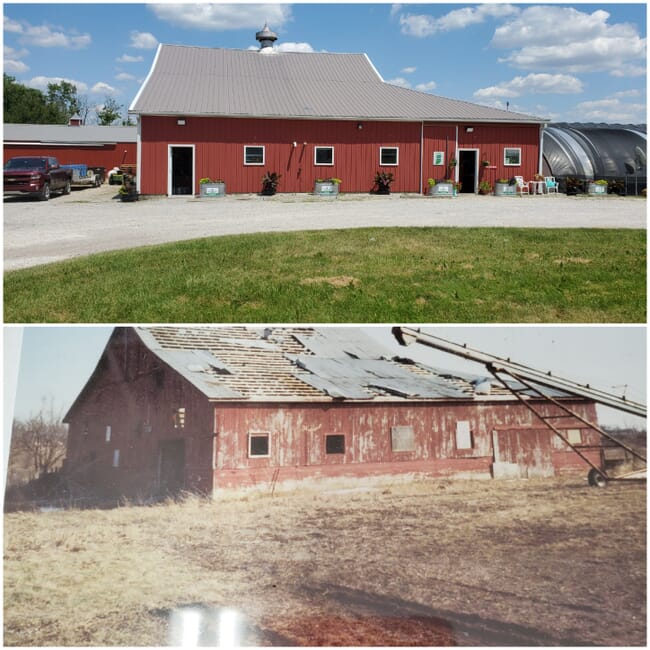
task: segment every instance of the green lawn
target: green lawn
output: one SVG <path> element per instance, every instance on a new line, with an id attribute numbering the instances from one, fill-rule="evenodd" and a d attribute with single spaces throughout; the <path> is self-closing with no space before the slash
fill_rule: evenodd
<path id="1" fill-rule="evenodd" d="M 361 229 L 246 235 L 212 238 L 104 254 L 4 274 L 4 322 L 364 322 L 646 322 L 646 232 L 639 230 L 545 229 L 367 228 Z"/>

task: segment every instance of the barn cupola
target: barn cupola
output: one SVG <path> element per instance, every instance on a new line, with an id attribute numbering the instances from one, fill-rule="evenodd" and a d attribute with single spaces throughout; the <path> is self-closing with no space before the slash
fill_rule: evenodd
<path id="1" fill-rule="evenodd" d="M 268 53 L 273 51 L 273 44 L 278 38 L 277 34 L 270 30 L 266 22 L 262 30 L 256 33 L 256 39 L 260 44 L 260 51 L 264 53 Z"/>

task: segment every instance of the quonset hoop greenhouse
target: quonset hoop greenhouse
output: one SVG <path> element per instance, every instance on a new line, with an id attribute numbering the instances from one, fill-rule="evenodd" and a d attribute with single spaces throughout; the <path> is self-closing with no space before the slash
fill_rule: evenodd
<path id="1" fill-rule="evenodd" d="M 602 179 L 608 181 L 610 192 L 621 194 L 638 195 L 646 188 L 647 174 L 647 125 L 576 124 L 556 123 L 544 128 L 543 143 L 543 174 L 555 177 L 560 183 L 560 191 L 583 190 L 585 181 Z"/>

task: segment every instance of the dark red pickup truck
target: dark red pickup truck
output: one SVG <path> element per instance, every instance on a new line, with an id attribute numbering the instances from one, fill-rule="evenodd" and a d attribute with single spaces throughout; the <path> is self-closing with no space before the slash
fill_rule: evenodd
<path id="1" fill-rule="evenodd" d="M 71 190 L 72 170 L 61 167 L 56 158 L 45 156 L 23 156 L 9 159 L 4 165 L 4 181 L 3 192 L 4 196 L 21 195 L 34 195 L 40 200 L 48 201 L 52 191 L 59 191 L 65 194 L 69 194 Z"/>

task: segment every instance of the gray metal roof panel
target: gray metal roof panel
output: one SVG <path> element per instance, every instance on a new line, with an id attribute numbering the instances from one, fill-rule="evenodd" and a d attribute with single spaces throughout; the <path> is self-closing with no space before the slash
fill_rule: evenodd
<path id="1" fill-rule="evenodd" d="M 237 50 L 161 45 L 149 75 L 130 108 L 131 112 L 146 114 L 178 114 L 210 116 L 236 116 L 277 118 L 290 117 L 307 119 L 326 118 L 336 119 L 411 120 L 465 120 L 507 122 L 544 122 L 542 118 L 510 112 L 394 86 L 383 81 L 365 54 L 275 52 L 266 55 L 257 50 Z"/>
<path id="2" fill-rule="evenodd" d="M 80 144 L 90 145 L 100 143 L 127 142 L 136 142 L 137 136 L 137 127 L 119 126 L 101 126 L 97 125 L 79 126 L 35 124 L 3 124 L 3 138 L 5 143 L 16 142 L 31 142 L 47 144 Z"/>

